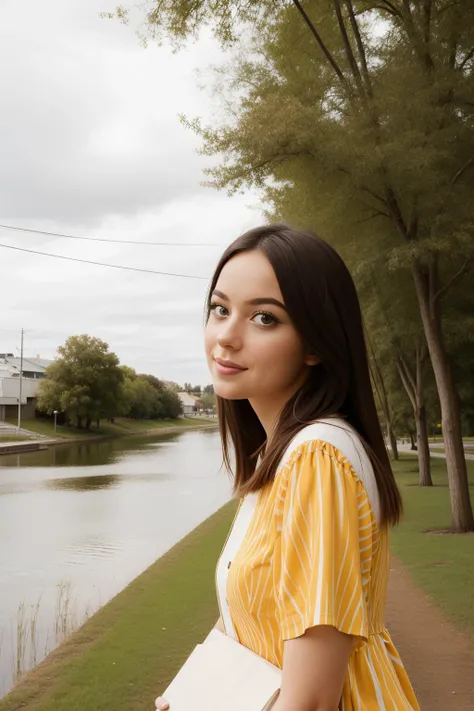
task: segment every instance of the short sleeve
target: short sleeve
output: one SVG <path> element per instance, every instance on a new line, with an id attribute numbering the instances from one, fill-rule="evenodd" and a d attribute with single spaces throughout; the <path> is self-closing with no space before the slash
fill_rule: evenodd
<path id="1" fill-rule="evenodd" d="M 330 625 L 342 632 L 360 638 L 356 643 L 361 643 L 368 638 L 367 593 L 372 557 L 374 520 L 365 489 L 349 463 L 339 451 L 327 443 L 314 441 L 301 445 L 291 457 L 287 466 L 281 473 L 276 515 L 277 535 L 274 562 L 274 583 L 282 639 L 287 640 L 301 636 L 307 629 L 319 625 Z"/>

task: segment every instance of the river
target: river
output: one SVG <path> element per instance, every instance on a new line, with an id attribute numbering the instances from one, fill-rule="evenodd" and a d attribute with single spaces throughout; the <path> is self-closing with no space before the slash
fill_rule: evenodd
<path id="1" fill-rule="evenodd" d="M 230 479 L 221 466 L 221 453 L 218 432 L 212 429 L 187 431 L 164 435 L 140 436 L 97 442 L 74 443 L 39 452 L 0 456 L 0 696 L 10 688 L 16 675 L 36 664 L 69 633 L 196 526 L 231 498 Z"/>

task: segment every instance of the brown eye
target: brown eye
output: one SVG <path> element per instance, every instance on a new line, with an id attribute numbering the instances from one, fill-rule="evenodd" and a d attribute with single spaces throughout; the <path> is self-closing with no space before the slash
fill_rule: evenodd
<path id="1" fill-rule="evenodd" d="M 271 314 L 266 312 L 260 312 L 254 315 L 253 320 L 259 325 L 266 326 L 270 326 L 274 325 L 279 322 L 277 318 Z"/>
<path id="2" fill-rule="evenodd" d="M 220 304 L 210 304 L 210 312 L 214 314 L 217 318 L 223 318 L 227 316 L 228 315 L 228 311 L 226 307 Z"/>

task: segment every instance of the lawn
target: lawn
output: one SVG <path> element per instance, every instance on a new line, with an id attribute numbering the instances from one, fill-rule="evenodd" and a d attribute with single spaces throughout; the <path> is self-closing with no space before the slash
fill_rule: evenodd
<path id="1" fill-rule="evenodd" d="M 11 442 L 28 441 L 31 439 L 30 438 L 26 436 L 20 435 L 0 435 L 0 443 L 3 442 Z"/>
<path id="2" fill-rule="evenodd" d="M 22 428 L 53 438 L 65 438 L 95 436 L 119 436 L 152 430 L 173 427 L 183 427 L 195 425 L 212 424 L 217 424 L 216 419 L 192 417 L 164 420 L 134 420 L 123 418 L 119 418 L 113 423 L 102 421 L 98 429 L 94 423 L 89 431 L 74 427 L 58 426 L 56 433 L 54 430 L 54 425 L 52 421 L 35 418 L 22 420 Z"/>
<path id="3" fill-rule="evenodd" d="M 0 702 L 0 711 L 120 711 L 151 711 L 154 707 L 154 698 L 165 689 L 196 644 L 203 640 L 218 618 L 214 578 L 216 563 L 236 509 L 236 503 L 232 501 L 211 517 L 168 552 L 95 615 L 44 662 L 31 672 L 21 684 Z"/>
<path id="4" fill-rule="evenodd" d="M 443 438 L 439 435 L 435 437 L 432 436 L 428 437 L 430 443 L 437 443 L 439 444 L 444 442 Z M 474 437 L 470 436 L 463 436 L 463 441 L 467 443 L 474 443 Z"/>
<path id="5" fill-rule="evenodd" d="M 429 530 L 449 529 L 450 523 L 450 503 L 445 460 L 431 458 L 434 488 L 421 488 L 416 485 L 418 473 L 416 458 L 409 454 L 395 464 L 394 471 L 402 490 L 405 507 L 405 516 L 400 526 L 392 532 L 392 552 L 401 559 L 413 579 L 460 629 L 474 636 L 474 534 L 459 535 L 423 532 Z M 468 461 L 471 488 L 471 498 L 474 503 L 474 461 Z"/>

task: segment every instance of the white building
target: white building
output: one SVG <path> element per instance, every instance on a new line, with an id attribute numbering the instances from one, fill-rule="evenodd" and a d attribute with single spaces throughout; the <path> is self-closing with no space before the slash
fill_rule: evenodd
<path id="1" fill-rule="evenodd" d="M 186 392 L 179 392 L 178 395 L 180 399 L 183 406 L 183 413 L 185 416 L 195 414 L 198 410 L 199 401 L 193 396 Z"/>
<path id="2" fill-rule="evenodd" d="M 21 360 L 11 354 L 0 354 L 0 422 L 11 417 L 16 417 L 20 392 L 20 370 Z M 21 403 L 23 416 L 28 417 L 34 416 L 35 402 L 38 392 L 39 385 L 47 367 L 53 361 L 42 359 L 38 356 L 34 358 L 23 358 L 22 394 Z"/>

